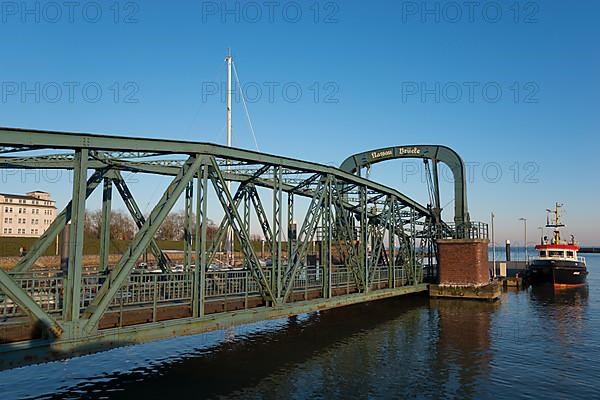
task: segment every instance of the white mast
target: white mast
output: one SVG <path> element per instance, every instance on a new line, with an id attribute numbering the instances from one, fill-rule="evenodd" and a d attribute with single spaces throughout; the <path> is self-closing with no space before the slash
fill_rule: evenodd
<path id="1" fill-rule="evenodd" d="M 233 60 L 230 51 L 225 59 L 227 66 L 227 146 L 231 148 L 232 142 L 232 114 L 231 116 L 232 108 L 232 64 Z M 230 224 L 227 231 L 226 239 L 227 259 L 231 266 L 234 266 L 234 242 L 233 231 Z M 228 191 L 231 192 L 231 182 L 228 180 L 227 185 Z M 230 164 L 229 159 L 226 164 Z"/>
<path id="2" fill-rule="evenodd" d="M 232 128 L 232 124 L 231 113 L 232 103 L 231 99 L 232 95 L 232 56 L 228 55 L 225 59 L 227 66 L 227 146 L 231 148 Z"/>

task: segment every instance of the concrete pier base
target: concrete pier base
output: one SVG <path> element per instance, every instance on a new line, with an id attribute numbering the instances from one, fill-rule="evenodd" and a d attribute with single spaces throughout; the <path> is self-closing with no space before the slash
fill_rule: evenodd
<path id="1" fill-rule="evenodd" d="M 449 285 L 431 284 L 429 287 L 429 293 L 430 297 L 458 298 L 479 300 L 494 301 L 500 297 L 502 292 L 501 286 L 496 282 L 494 282 L 489 284 L 480 286 L 470 285 Z"/>

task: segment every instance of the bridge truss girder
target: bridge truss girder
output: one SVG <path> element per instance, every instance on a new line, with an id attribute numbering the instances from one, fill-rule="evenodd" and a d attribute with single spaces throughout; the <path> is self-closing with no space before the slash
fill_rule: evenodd
<path id="1" fill-rule="evenodd" d="M 329 166 L 212 144 L 67 133 L 0 129 L 0 153 L 11 153 L 0 157 L 0 168 L 27 169 L 58 169 L 74 171 L 73 199 L 16 267 L 17 272 L 26 274 L 69 221 L 76 226 L 72 231 L 63 319 L 55 323 L 31 307 L 31 314 L 51 328 L 55 335 L 75 339 L 97 334 L 99 322 L 145 250 L 150 249 L 161 268 L 168 269 L 170 262 L 153 238 L 161 224 L 180 197 L 185 196 L 186 221 L 184 253 L 186 269 L 194 265 L 193 300 L 193 318 L 203 318 L 205 302 L 204 295 L 206 273 L 213 260 L 226 231 L 231 227 L 241 247 L 244 268 L 250 271 L 267 306 L 278 307 L 293 300 L 294 283 L 300 271 L 307 268 L 307 254 L 317 240 L 320 244 L 320 261 L 324 276 L 322 294 L 325 299 L 332 295 L 332 269 L 343 267 L 350 271 L 359 291 L 366 293 L 371 290 L 374 268 L 388 265 L 390 283 L 395 282 L 394 268 L 402 264 L 413 285 L 420 284 L 415 247 L 431 216 L 430 210 L 394 189 Z M 106 271 L 106 279 L 90 303 L 81 307 L 80 291 L 83 254 L 83 222 L 86 200 L 100 183 L 104 183 L 100 250 L 101 268 Z M 119 192 L 139 229 L 128 249 L 114 266 L 108 266 L 109 222 L 113 187 Z M 123 172 L 166 176 L 173 179 L 148 216 L 142 214 L 122 176 Z M 253 247 L 250 215 L 253 211 L 271 254 L 271 268 L 263 267 Z M 208 192 L 212 189 L 224 215 L 213 243 L 207 243 L 209 216 Z M 16 297 L 22 307 L 28 307 L 21 294 L 8 289 L 12 282 L 0 274 L 5 294 Z M 300 227 L 296 238 L 287 239 L 296 218 Z M 261 198 L 258 188 L 272 192 L 270 199 Z M 227 181 L 238 183 L 236 193 L 229 192 Z M 305 211 L 297 202 L 302 197 L 310 203 Z M 283 193 L 287 194 L 287 222 L 283 216 L 285 207 Z M 270 200 L 271 218 L 265 206 Z M 283 261 L 283 249 L 287 249 L 287 261 Z M 335 265 L 335 259 L 344 265 Z M 196 194 L 194 215 L 194 190 Z"/>

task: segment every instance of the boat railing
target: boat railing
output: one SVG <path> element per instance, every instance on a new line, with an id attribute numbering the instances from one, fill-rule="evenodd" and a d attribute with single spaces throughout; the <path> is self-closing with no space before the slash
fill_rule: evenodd
<path id="1" fill-rule="evenodd" d="M 577 258 L 579 262 L 584 263 L 582 264 L 586 264 L 586 260 L 585 257 L 578 256 Z"/>

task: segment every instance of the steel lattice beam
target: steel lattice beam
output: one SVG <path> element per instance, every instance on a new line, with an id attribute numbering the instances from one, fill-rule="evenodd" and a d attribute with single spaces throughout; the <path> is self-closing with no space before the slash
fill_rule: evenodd
<path id="1" fill-rule="evenodd" d="M 72 206 L 72 201 L 70 201 L 60 214 L 54 220 L 48 228 L 34 244 L 24 257 L 21 258 L 18 263 L 12 271 L 18 273 L 26 272 L 32 268 L 35 263 L 44 252 L 56 239 L 67 223 L 71 220 Z M 88 180 L 86 187 L 86 198 L 90 196 L 110 170 L 97 170 Z"/>
<path id="2" fill-rule="evenodd" d="M 260 262 L 254 251 L 250 238 L 244 228 L 243 221 L 238 212 L 237 208 L 222 176 L 220 169 L 213 158 L 211 158 L 210 178 L 212 182 L 218 198 L 226 214 L 230 225 L 239 239 L 242 250 L 252 273 L 255 279 L 259 284 L 262 296 L 267 301 L 272 301 L 277 304 L 277 300 L 274 296 L 270 286 L 261 267 Z"/>
<path id="3" fill-rule="evenodd" d="M 0 267 L 0 291 L 4 293 L 22 308 L 26 313 L 39 322 L 58 338 L 64 333 L 62 327 L 49 315 L 29 296 L 23 290 L 11 277 L 11 276 Z"/>
<path id="4" fill-rule="evenodd" d="M 197 156 L 191 156 L 179 173 L 171 183 L 158 203 L 154 208 L 134 238 L 128 249 L 108 276 L 105 282 L 99 290 L 94 300 L 85 310 L 84 317 L 88 319 L 84 329 L 88 333 L 95 330 L 99 321 L 117 292 L 120 288 L 131 271 L 137 260 L 153 239 L 160 226 L 188 184 L 198 171 L 203 159 Z"/>

